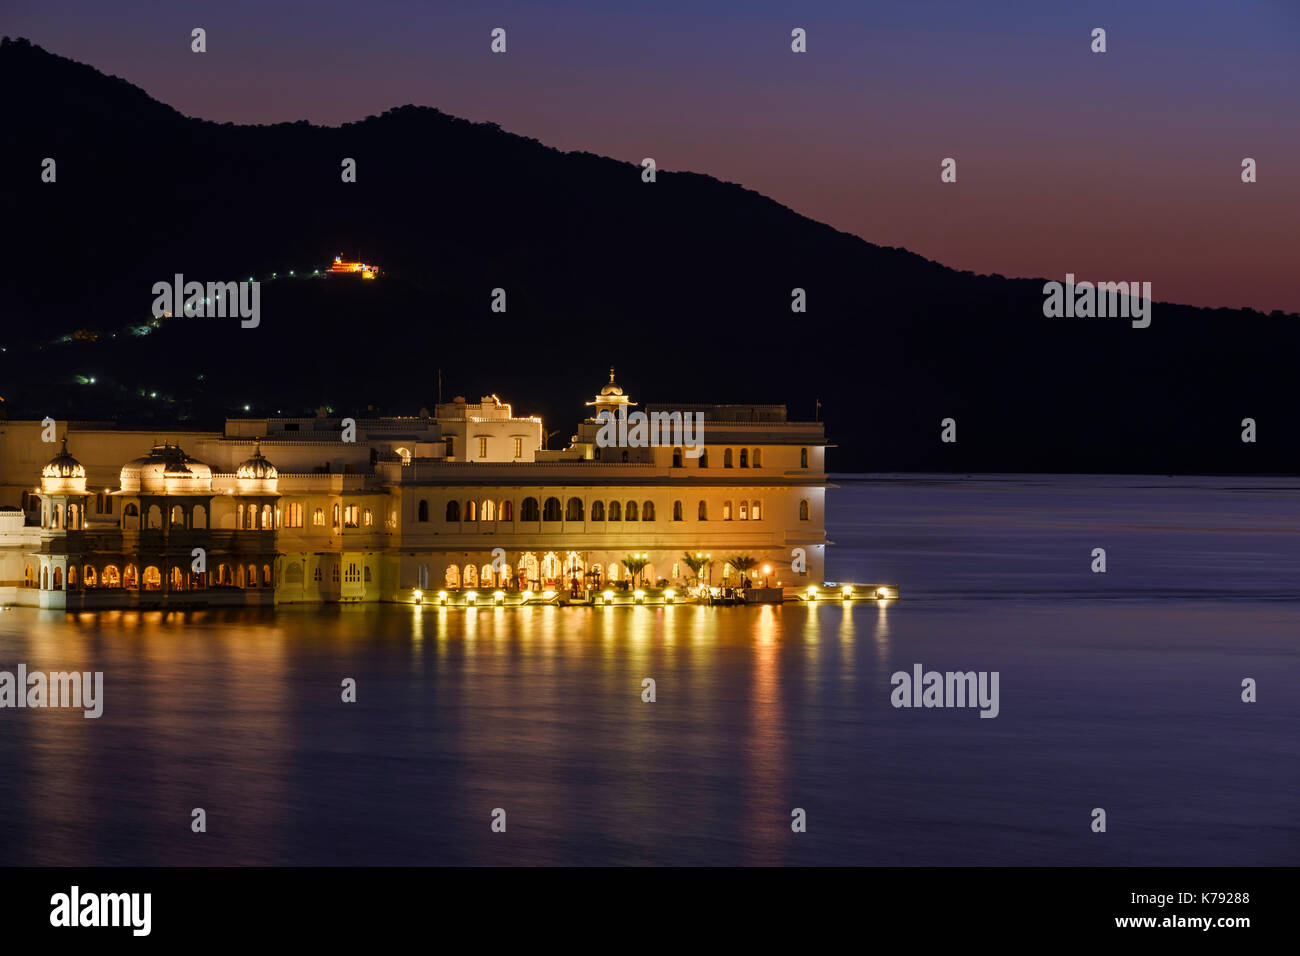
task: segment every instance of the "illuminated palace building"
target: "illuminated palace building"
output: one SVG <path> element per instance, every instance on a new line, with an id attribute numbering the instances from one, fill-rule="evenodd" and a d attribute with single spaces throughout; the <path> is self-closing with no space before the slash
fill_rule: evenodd
<path id="1" fill-rule="evenodd" d="M 598 415 L 634 407 L 612 374 L 566 449 L 543 450 L 541 419 L 516 416 L 495 394 L 472 404 L 461 397 L 413 417 L 364 419 L 309 418 L 231 419 L 223 430 L 151 433 L 106 425 L 25 421 L 0 423 L 0 603 L 56 608 L 412 601 L 418 593 L 464 595 L 473 590 L 579 593 L 742 584 L 794 588 L 822 582 L 824 569 L 825 437 L 821 423 L 787 421 L 785 406 L 739 405 L 651 406 L 640 411 L 702 415 L 701 453 L 673 445 L 607 446 Z M 685 561 L 687 554 L 711 560 L 696 574 Z"/>

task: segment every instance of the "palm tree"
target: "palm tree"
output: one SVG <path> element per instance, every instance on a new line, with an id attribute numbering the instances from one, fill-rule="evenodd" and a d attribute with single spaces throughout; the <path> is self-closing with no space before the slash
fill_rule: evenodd
<path id="1" fill-rule="evenodd" d="M 747 555 L 737 555 L 729 558 L 728 563 L 740 573 L 742 583 L 747 583 L 747 572 L 757 565 L 758 560 Z"/>
<path id="2" fill-rule="evenodd" d="M 549 446 L 549 441 L 554 437 L 560 433 L 556 430 L 547 430 L 543 429 L 543 449 L 547 449 Z"/>
<path id="3" fill-rule="evenodd" d="M 693 573 L 695 579 L 698 583 L 701 578 L 701 572 L 713 562 L 702 554 L 694 554 L 687 552 L 682 555 L 682 561 Z"/>
<path id="4" fill-rule="evenodd" d="M 632 576 L 634 588 L 637 584 L 637 579 L 640 573 L 649 563 L 648 558 L 642 556 L 629 554 L 623 560 L 624 565 Z"/>

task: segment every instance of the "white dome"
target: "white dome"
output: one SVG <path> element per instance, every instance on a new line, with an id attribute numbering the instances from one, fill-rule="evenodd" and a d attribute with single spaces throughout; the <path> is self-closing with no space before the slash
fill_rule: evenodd
<path id="1" fill-rule="evenodd" d="M 68 452 L 66 436 L 62 443 L 61 451 L 42 468 L 42 491 L 46 493 L 85 493 L 86 475 L 84 466 Z"/>
<path id="2" fill-rule="evenodd" d="M 177 445 L 169 443 L 154 445 L 148 455 L 135 459 L 123 466 L 120 476 L 121 489 L 125 492 L 164 494 L 211 493 L 211 468 L 206 464 L 189 456 Z"/>

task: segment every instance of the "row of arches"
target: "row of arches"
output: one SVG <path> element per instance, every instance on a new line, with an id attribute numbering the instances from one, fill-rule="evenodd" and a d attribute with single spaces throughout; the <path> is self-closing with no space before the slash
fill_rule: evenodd
<path id="1" fill-rule="evenodd" d="M 653 564 L 648 564 L 633 577 L 622 564 L 615 562 L 606 565 L 599 562 L 587 564 L 579 552 L 568 552 L 562 557 L 556 552 L 548 552 L 539 557 L 534 553 L 522 553 L 516 568 L 507 563 L 476 565 L 470 562 L 464 565 L 450 564 L 446 566 L 443 580 L 446 588 L 516 588 L 526 590 L 537 587 L 556 588 L 610 586 L 619 582 L 637 582 L 656 581 Z M 421 570 L 422 584 L 427 585 L 427 571 Z M 677 566 L 673 565 L 673 574 L 677 575 Z"/>
<path id="2" fill-rule="evenodd" d="M 142 571 L 135 563 L 127 563 L 121 568 L 112 563 L 98 567 L 91 564 L 68 566 L 65 580 L 63 567 L 58 566 L 41 568 L 38 586 L 44 590 L 63 590 L 65 586 L 69 589 L 93 590 L 112 589 L 158 591 L 163 589 L 163 573 L 157 565 L 145 565 Z M 271 564 L 262 564 L 260 570 L 256 564 L 232 564 L 218 564 L 212 586 L 242 588 L 270 588 L 274 586 L 274 570 Z M 167 574 L 167 591 L 204 590 L 210 585 L 208 572 L 193 573 L 189 566 L 172 565 Z M 37 587 L 37 572 L 29 563 L 25 568 L 24 582 L 27 587 Z"/>
<path id="3" fill-rule="evenodd" d="M 587 520 L 585 500 L 576 496 L 569 498 L 563 507 L 558 497 L 548 497 L 539 510 L 537 498 L 530 497 L 523 499 L 520 509 L 520 521 L 577 522 Z M 513 520 L 513 503 L 508 500 L 497 503 L 490 500 L 461 502 L 454 499 L 445 503 L 445 519 L 447 523 Z M 596 500 L 591 503 L 589 520 L 613 522 L 624 521 L 656 521 L 655 503 L 649 500 L 643 501 Z M 731 500 L 722 504 L 722 520 L 762 520 L 763 508 L 760 500 L 741 500 L 735 509 Z M 673 500 L 671 520 L 677 522 L 684 521 L 684 506 L 682 500 Z M 429 521 L 428 500 L 422 499 L 417 504 L 417 522 Z M 701 498 L 697 505 L 697 521 L 709 521 L 709 503 Z M 810 502 L 801 498 L 799 505 L 799 520 L 810 520 Z"/>

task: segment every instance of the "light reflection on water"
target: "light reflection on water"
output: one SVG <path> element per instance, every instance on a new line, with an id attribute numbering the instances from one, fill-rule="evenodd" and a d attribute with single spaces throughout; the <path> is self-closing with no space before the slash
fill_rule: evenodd
<path id="1" fill-rule="evenodd" d="M 105 717 L 87 721 L 77 712 L 0 709 L 0 864 L 481 863 L 1294 864 L 1300 856 L 1296 728 L 1300 712 L 1300 603 L 1285 597 L 1300 571 L 1294 535 L 1233 535 L 1232 527 L 1300 527 L 1293 501 L 1206 488 L 1132 492 L 1040 479 L 1022 488 L 923 485 L 849 486 L 837 492 L 842 562 L 859 582 L 899 584 L 900 603 L 763 607 L 444 608 L 395 606 L 241 611 L 56 613 L 17 609 L 0 614 L 0 668 L 104 670 Z M 982 721 L 974 710 L 893 710 L 888 676 L 917 662 L 932 668 L 1001 672 L 1001 716 Z M 1102 583 L 1069 570 L 1098 534 L 1106 535 L 1115 568 Z M 1017 510 L 1031 505 L 1099 530 L 1044 531 Z M 1261 703 L 1240 703 L 1240 677 L 1257 678 Z M 1089 810 L 1107 807 L 1110 833 L 1089 833 Z M 190 833 L 191 808 L 207 810 L 208 833 Z M 491 834 L 490 812 L 507 809 L 508 833 Z M 808 833 L 790 832 L 792 808 L 808 811 Z M 357 679 L 358 703 L 340 702 L 343 678 Z M 643 678 L 656 680 L 656 703 L 641 702 Z"/>

